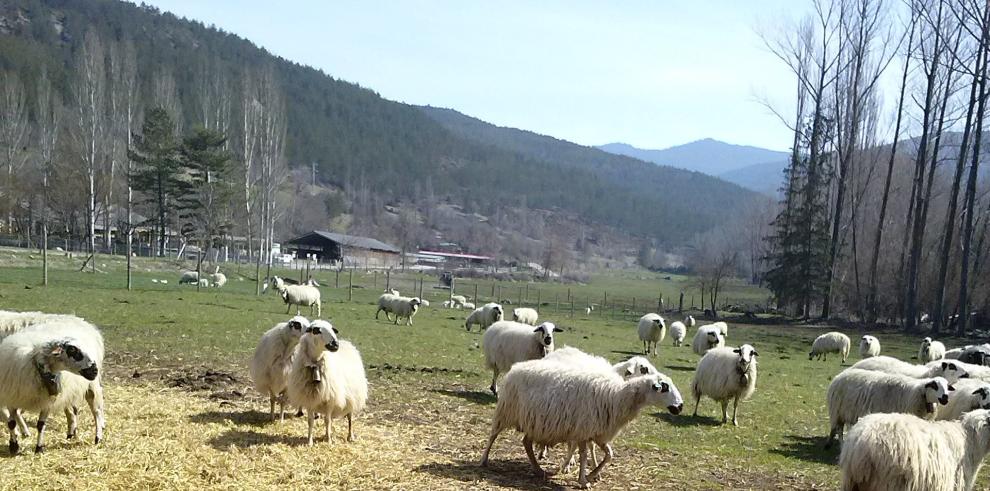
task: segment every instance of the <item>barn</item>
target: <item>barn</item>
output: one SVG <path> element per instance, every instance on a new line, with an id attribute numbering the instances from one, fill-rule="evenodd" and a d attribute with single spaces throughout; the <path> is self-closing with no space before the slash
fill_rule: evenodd
<path id="1" fill-rule="evenodd" d="M 343 267 L 388 268 L 400 266 L 401 260 L 400 249 L 394 246 L 372 238 L 347 235 L 333 232 L 316 230 L 292 239 L 282 244 L 283 249 L 294 253 L 301 258 L 314 255 L 319 262 L 336 265 L 343 263 Z"/>

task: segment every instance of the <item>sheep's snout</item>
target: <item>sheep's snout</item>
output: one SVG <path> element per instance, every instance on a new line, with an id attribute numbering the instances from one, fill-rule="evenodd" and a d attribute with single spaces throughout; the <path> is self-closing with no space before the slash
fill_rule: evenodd
<path id="1" fill-rule="evenodd" d="M 683 404 L 678 404 L 680 405 L 672 405 L 667 408 L 670 413 L 674 415 L 678 415 L 682 410 L 683 408 Z"/>
<path id="2" fill-rule="evenodd" d="M 941 405 L 947 405 L 948 401 L 948 395 L 943 394 L 938 400 Z"/>
<path id="3" fill-rule="evenodd" d="M 546 337 L 543 340 L 544 345 L 547 346 L 551 345 L 552 343 L 552 338 Z"/>
<path id="4" fill-rule="evenodd" d="M 335 341 L 334 342 L 328 343 L 325 346 L 326 350 L 332 352 L 337 352 L 339 348 L 339 344 Z"/>
<path id="5" fill-rule="evenodd" d="M 94 363 L 88 367 L 80 371 L 80 375 L 87 379 L 91 381 L 96 379 L 98 375 L 98 366 Z"/>

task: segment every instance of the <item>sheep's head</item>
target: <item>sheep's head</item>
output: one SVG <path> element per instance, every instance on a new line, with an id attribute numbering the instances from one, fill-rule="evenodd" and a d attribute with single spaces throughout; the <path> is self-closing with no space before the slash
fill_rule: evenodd
<path id="1" fill-rule="evenodd" d="M 659 317 L 652 319 L 653 324 L 661 328 L 665 328 L 665 322 L 663 318 L 662 317 Z"/>
<path id="2" fill-rule="evenodd" d="M 643 375 L 653 375 L 658 373 L 655 367 L 645 358 L 641 356 L 635 356 L 623 363 L 624 369 L 620 375 L 627 379 Z"/>
<path id="3" fill-rule="evenodd" d="M 417 296 L 413 298 L 408 301 L 413 312 L 417 311 L 422 302 L 421 301 Z"/>
<path id="4" fill-rule="evenodd" d="M 863 335 L 861 343 L 867 346 L 870 346 L 873 342 L 874 337 L 869 335 Z"/>
<path id="5" fill-rule="evenodd" d="M 330 322 L 323 320 L 315 320 L 310 325 L 306 331 L 311 337 L 311 342 L 321 344 L 324 349 L 331 352 L 336 352 L 339 348 L 339 342 L 337 337 L 338 331 Z"/>
<path id="6" fill-rule="evenodd" d="M 756 358 L 758 354 L 754 347 L 748 344 L 745 344 L 737 348 L 732 351 L 737 354 L 739 358 L 737 364 L 740 373 L 744 373 L 748 372 L 749 368 L 756 363 Z"/>
<path id="7" fill-rule="evenodd" d="M 692 326 L 693 327 L 696 321 L 695 320 L 693 316 L 690 315 L 686 317 L 685 322 L 688 326 Z"/>
<path id="8" fill-rule="evenodd" d="M 79 345 L 77 341 L 71 338 L 52 342 L 45 346 L 43 354 L 44 358 L 45 371 L 52 375 L 64 370 L 75 373 L 89 380 L 95 380 L 99 374 L 98 364 Z M 43 378 L 47 376 L 43 373 Z M 51 392 L 51 386 L 48 391 Z M 46 381 L 46 385 L 50 382 Z"/>
<path id="9" fill-rule="evenodd" d="M 972 395 L 977 396 L 977 400 L 972 409 L 990 409 L 990 385 L 984 385 L 972 392 Z"/>
<path id="10" fill-rule="evenodd" d="M 721 336 L 719 332 L 715 330 L 708 330 L 706 333 L 707 341 L 709 349 L 717 346 L 721 344 Z"/>
<path id="11" fill-rule="evenodd" d="M 922 344 L 924 346 L 930 345 L 932 342 L 933 341 L 931 337 L 925 337 L 922 341 L 921 345 Z"/>
<path id="12" fill-rule="evenodd" d="M 931 413 L 935 412 L 937 404 L 946 405 L 948 402 L 948 393 L 956 389 L 949 384 L 947 380 L 941 377 L 935 377 L 923 386 L 923 395 L 925 402 L 927 412 Z"/>
<path id="13" fill-rule="evenodd" d="M 295 316 L 288 321 L 286 326 L 291 334 L 296 337 L 299 337 L 305 332 L 309 329 L 311 323 L 306 317 L 302 316 Z"/>
<path id="14" fill-rule="evenodd" d="M 949 383 L 953 383 L 963 378 L 970 378 L 969 373 L 955 362 L 951 361 L 943 361 L 940 362 L 936 371 L 935 375 L 946 379 Z"/>
<path id="15" fill-rule="evenodd" d="M 501 305 L 496 304 L 491 308 L 492 314 L 492 320 L 496 322 L 503 320 L 504 314 L 503 309 Z M 515 318 L 515 312 L 514 315 Z"/>
<path id="16" fill-rule="evenodd" d="M 684 401 L 679 391 L 670 379 L 663 374 L 657 373 L 643 378 L 649 385 L 649 390 L 647 400 L 650 405 L 665 406 L 671 414 L 676 415 L 680 413 L 683 408 Z"/>
<path id="17" fill-rule="evenodd" d="M 543 356 L 553 351 L 554 347 L 553 332 L 562 332 L 562 330 L 550 322 L 545 322 L 537 326 L 533 331 L 537 338 L 543 350 Z"/>

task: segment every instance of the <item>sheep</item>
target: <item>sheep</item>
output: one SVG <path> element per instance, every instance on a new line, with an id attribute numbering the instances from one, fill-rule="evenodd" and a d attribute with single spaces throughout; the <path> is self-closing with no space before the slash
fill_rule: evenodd
<path id="1" fill-rule="evenodd" d="M 385 293 L 388 293 L 394 296 L 401 296 L 399 291 L 396 289 L 393 288 L 385 290 Z"/>
<path id="2" fill-rule="evenodd" d="M 199 273 L 196 271 L 183 271 L 177 284 L 191 284 L 196 285 L 199 281 Z"/>
<path id="3" fill-rule="evenodd" d="M 970 347 L 972 345 L 968 345 L 964 347 L 951 349 L 946 351 L 944 355 L 944 359 L 959 359 L 963 353 L 965 349 Z"/>
<path id="4" fill-rule="evenodd" d="M 935 420 L 952 420 L 961 418 L 964 413 L 979 409 L 990 409 L 990 383 L 981 380 L 973 379 L 964 379 L 952 384 L 955 389 L 949 397 L 948 403 L 937 411 Z"/>
<path id="5" fill-rule="evenodd" d="M 420 302 L 421 302 L 420 305 L 422 307 L 428 307 L 430 306 L 430 302 L 426 299 L 421 299 Z"/>
<path id="6" fill-rule="evenodd" d="M 168 280 L 164 279 L 161 279 L 160 278 L 159 283 L 164 284 L 168 284 Z"/>
<path id="7" fill-rule="evenodd" d="M 396 290 L 392 290 L 392 292 L 387 292 L 379 296 L 377 304 L 377 309 L 375 314 L 375 318 L 377 321 L 379 313 L 384 312 L 387 320 L 393 320 L 388 316 L 392 313 L 393 303 L 395 299 L 400 298 Z"/>
<path id="8" fill-rule="evenodd" d="M 59 314 L 52 314 L 40 312 L 24 312 L 6 311 L 0 310 L 0 340 L 7 336 L 23 329 L 29 326 L 41 323 L 55 321 L 78 322 L 86 322 L 82 319 L 73 315 Z"/>
<path id="9" fill-rule="evenodd" d="M 985 366 L 990 364 L 990 345 L 985 344 L 979 345 L 967 346 L 958 357 L 958 360 L 967 363 Z"/>
<path id="10" fill-rule="evenodd" d="M 223 287 L 227 281 L 227 276 L 220 272 L 219 265 L 215 269 L 214 273 L 210 275 L 214 287 L 219 288 Z"/>
<path id="11" fill-rule="evenodd" d="M 649 313 L 642 316 L 638 322 L 638 335 L 644 346 L 644 354 L 649 355 L 652 344 L 652 354 L 657 357 L 657 346 L 664 338 L 666 334 L 666 326 L 663 318 L 655 313 Z"/>
<path id="12" fill-rule="evenodd" d="M 928 418 L 934 417 L 938 404 L 945 406 L 948 402 L 948 393 L 953 389 L 946 379 L 939 377 L 920 379 L 913 378 L 903 375 L 849 368 L 839 373 L 831 382 L 827 391 L 827 402 L 831 430 L 825 447 L 829 448 L 836 439 L 842 437 L 844 426 L 855 424 L 859 418 L 868 414 L 883 412 L 895 413 L 900 412 Z"/>
<path id="13" fill-rule="evenodd" d="M 719 329 L 711 326 L 700 326 L 692 341 L 692 350 L 699 355 L 703 355 L 709 350 L 715 348 L 724 346 L 725 343 L 724 338 Z"/>
<path id="14" fill-rule="evenodd" d="M 415 297 L 412 298 L 399 296 L 393 299 L 391 303 L 392 312 L 395 316 L 394 322 L 397 326 L 401 318 L 406 318 L 406 325 L 412 325 L 412 319 L 418 310 L 419 306 L 421 302 L 419 298 Z"/>
<path id="15" fill-rule="evenodd" d="M 881 348 L 878 338 L 871 335 L 864 335 L 861 340 L 859 351 L 861 358 L 867 358 L 879 356 Z"/>
<path id="16" fill-rule="evenodd" d="M 692 328 L 696 326 L 696 321 L 694 317 L 690 315 L 689 315 L 685 318 L 684 323 L 685 325 Z"/>
<path id="17" fill-rule="evenodd" d="M 713 323 L 706 326 L 714 327 L 718 328 L 720 333 L 723 337 L 727 337 L 727 333 L 728 327 L 727 323 L 720 321 Z"/>
<path id="18" fill-rule="evenodd" d="M 638 415 L 642 408 L 649 405 L 664 406 L 675 416 L 683 409 L 683 400 L 671 380 L 662 374 L 640 376 L 624 381 L 610 373 L 586 370 L 582 368 L 545 360 L 533 360 L 516 364 L 506 375 L 495 411 L 490 434 L 480 462 L 481 466 L 488 466 L 491 449 L 498 435 L 506 429 L 515 428 L 524 434 L 523 444 L 530 462 L 538 476 L 547 476 L 537 461 L 532 447 L 534 443 L 548 446 L 560 443 L 578 443 L 580 448 L 580 463 L 579 486 L 584 487 L 597 478 L 613 456 L 611 442 L 622 428 Z M 593 442 L 605 452 L 602 461 L 588 474 L 586 468 L 587 442 Z"/>
<path id="19" fill-rule="evenodd" d="M 538 312 L 532 308 L 514 308 L 512 317 L 514 321 L 534 326 L 538 325 Z"/>
<path id="20" fill-rule="evenodd" d="M 934 341 L 929 337 L 925 337 L 922 342 L 919 348 L 918 355 L 919 363 L 926 363 L 943 359 L 945 356 L 945 347 L 943 343 L 938 341 Z"/>
<path id="21" fill-rule="evenodd" d="M 453 302 L 449 300 L 442 302 L 441 307 L 445 309 L 448 309 L 453 308 Z"/>
<path id="22" fill-rule="evenodd" d="M 462 295 L 452 295 L 449 297 L 451 302 L 456 306 L 465 304 L 467 301 L 466 297 Z"/>
<path id="23" fill-rule="evenodd" d="M 990 382 L 990 367 L 972 364 L 956 360 L 950 360 L 949 361 L 943 360 L 940 361 L 931 362 L 926 365 L 927 366 L 939 365 L 945 363 L 949 363 L 966 372 L 969 377 L 988 382 Z"/>
<path id="24" fill-rule="evenodd" d="M 930 422 L 908 414 L 876 414 L 865 417 L 850 430 L 839 458 L 843 491 L 865 490 L 878 491 L 952 491 L 971 490 L 984 458 L 990 449 L 990 410 L 977 410 L 965 414 L 961 420 Z"/>
<path id="25" fill-rule="evenodd" d="M 316 286 L 283 284 L 279 290 L 279 294 L 287 306 L 286 314 L 289 314 L 292 305 L 297 305 L 297 316 L 300 313 L 299 306 L 308 306 L 312 309 L 310 313 L 313 317 L 315 309 L 315 317 L 319 317 L 322 315 L 321 306 L 321 292 Z"/>
<path id="26" fill-rule="evenodd" d="M 463 302 L 465 303 L 457 304 L 456 303 L 455 308 L 460 309 L 465 309 L 472 310 L 476 308 L 474 303 L 470 302 Z"/>
<path id="27" fill-rule="evenodd" d="M 842 354 L 840 364 L 845 363 L 849 353 L 851 342 L 848 336 L 839 332 L 828 332 L 817 337 L 812 344 L 812 348 L 809 354 L 809 361 L 816 357 L 821 360 L 827 361 L 827 354 L 833 352 Z"/>
<path id="28" fill-rule="evenodd" d="M 14 424 L 20 424 L 22 433 L 27 434 L 27 429 L 19 411 L 39 412 L 36 453 L 43 452 L 46 420 L 52 411 L 63 411 L 68 419 L 67 437 L 74 438 L 77 430 L 75 409 L 85 401 L 89 406 L 95 422 L 94 442 L 98 444 L 102 440 L 105 423 L 103 408 L 103 393 L 100 376 L 103 368 L 104 346 L 102 336 L 96 328 L 85 321 L 58 319 L 34 324 L 6 337 L 0 344 L 0 407 L 7 408 L 10 454 L 19 451 L 18 434 Z"/>
<path id="29" fill-rule="evenodd" d="M 473 310 L 465 320 L 465 327 L 467 331 L 471 330 L 472 325 L 478 324 L 481 331 L 486 329 L 491 325 L 503 319 L 503 310 L 500 304 L 494 303 L 490 303 Z"/>
<path id="30" fill-rule="evenodd" d="M 670 329 L 673 346 L 677 347 L 682 346 L 685 338 L 687 329 L 684 323 L 679 321 L 675 321 L 671 324 Z"/>
<path id="31" fill-rule="evenodd" d="M 206 278 L 200 278 L 197 283 L 198 286 L 206 288 L 210 287 L 210 281 Z"/>
<path id="32" fill-rule="evenodd" d="M 325 436 L 329 442 L 332 419 L 346 416 L 348 423 L 348 442 L 354 441 L 353 419 L 366 407 L 368 395 L 367 379 L 360 354 L 352 343 L 337 338 L 338 331 L 327 321 L 315 320 L 301 337 L 293 353 L 287 392 L 290 403 L 306 411 L 308 424 L 308 445 L 312 446 L 314 442 L 313 433 L 316 414 L 322 414 L 325 419 Z"/>
<path id="33" fill-rule="evenodd" d="M 586 307 L 585 311 L 586 315 L 590 315 L 592 311 L 592 308 L 590 307 Z"/>
<path id="34" fill-rule="evenodd" d="M 947 361 L 933 362 L 928 365 L 915 365 L 887 356 L 878 356 L 862 360 L 854 364 L 851 368 L 902 375 L 918 379 L 938 377 L 944 378 L 950 383 L 954 383 L 960 379 L 967 378 L 971 376 L 966 369 L 962 367 L 962 363 L 954 361 Z"/>
<path id="35" fill-rule="evenodd" d="M 309 320 L 301 316 L 295 316 L 288 321 L 279 323 L 263 334 L 255 351 L 250 366 L 250 374 L 258 392 L 269 396 L 271 419 L 275 420 L 275 405 L 277 401 L 280 405 L 279 419 L 284 420 L 287 381 L 291 364 L 291 357 L 302 333 L 311 326 Z"/>
<path id="36" fill-rule="evenodd" d="M 733 400 L 733 425 L 738 427 L 737 412 L 739 401 L 748 399 L 756 389 L 758 352 L 750 345 L 744 344 L 738 348 L 720 347 L 709 350 L 699 361 L 691 386 L 696 403 L 694 413 L 696 417 L 701 398 L 704 394 L 722 405 L 723 423 L 728 421 L 727 409 L 729 400 Z"/>
<path id="37" fill-rule="evenodd" d="M 636 376 L 660 373 L 646 358 L 639 356 L 634 356 L 625 361 L 613 365 L 603 358 L 583 352 L 576 348 L 566 346 L 545 355 L 544 360 L 571 364 L 577 367 L 606 372 L 614 373 L 624 379 L 628 379 Z"/>
<path id="38" fill-rule="evenodd" d="M 498 395 L 496 384 L 499 373 L 508 371 L 513 364 L 523 361 L 542 358 L 554 350 L 554 344 L 553 333 L 563 331 L 550 322 L 545 322 L 536 327 L 512 321 L 503 321 L 492 324 L 484 334 L 482 340 L 486 366 L 493 371 L 492 382 L 490 388 L 493 394 Z"/>

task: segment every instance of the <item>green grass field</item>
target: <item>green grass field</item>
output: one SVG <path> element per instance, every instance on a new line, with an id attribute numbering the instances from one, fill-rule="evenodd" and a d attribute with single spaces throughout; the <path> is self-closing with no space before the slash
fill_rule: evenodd
<path id="1" fill-rule="evenodd" d="M 492 468 L 482 469 L 476 465 L 488 431 L 495 400 L 487 391 L 491 374 L 484 369 L 479 334 L 462 329 L 465 312 L 438 308 L 446 293 L 436 290 L 433 305 L 416 315 L 412 328 L 374 320 L 374 301 L 383 286 L 354 289 L 351 303 L 346 288 L 334 289 L 330 272 L 316 274 L 325 286 L 323 312 L 362 352 L 372 390 L 368 411 L 357 420 L 358 443 L 346 444 L 338 422 L 333 443 L 319 442 L 315 450 L 304 446 L 305 422 L 295 417 L 282 424 L 267 423 L 267 404 L 250 386 L 246 364 L 261 333 L 286 318 L 284 305 L 272 294 L 256 297 L 254 283 L 227 271 L 232 280 L 221 290 L 176 285 L 178 269 L 170 264 L 139 259 L 133 292 L 125 290 L 121 258 L 99 258 L 100 273 L 79 273 L 77 259 L 53 258 L 50 287 L 41 287 L 39 262 L 22 251 L 1 250 L 0 255 L 0 309 L 76 313 L 103 328 L 108 349 L 106 380 L 108 412 L 107 441 L 95 449 L 89 442 L 92 424 L 84 417 L 80 426 L 83 442 L 66 442 L 60 435 L 65 422 L 55 416 L 47 454 L 11 456 L 0 478 L 0 488 L 69 486 L 107 489 L 146 487 L 233 489 L 316 485 L 369 489 L 551 489 L 576 486 L 576 472 L 544 481 L 532 477 L 518 434 L 504 433 L 492 453 Z M 647 408 L 615 441 L 616 458 L 595 487 L 605 489 L 837 489 L 837 451 L 821 449 L 828 430 L 824 394 L 830 379 L 843 368 L 833 356 L 826 362 L 808 362 L 807 351 L 813 338 L 828 328 L 730 325 L 729 345 L 752 343 L 760 353 L 758 388 L 753 398 L 740 407 L 740 427 L 721 426 L 716 403 L 704 400 L 697 418 L 687 389 L 698 358 L 688 347 L 674 348 L 666 339 L 655 364 L 672 378 L 687 400 L 685 412 L 675 417 L 658 408 Z M 635 334 L 635 312 L 617 316 L 553 314 L 553 307 L 543 307 L 543 316 L 566 329 L 556 337 L 558 346 L 571 345 L 616 361 L 638 353 L 641 346 Z M 662 281 L 646 274 L 627 277 L 616 275 L 580 288 L 632 292 L 664 288 Z M 910 360 L 919 340 L 895 333 L 879 332 L 884 353 Z M 168 285 L 152 283 L 151 278 L 168 278 Z M 548 292 L 568 287 L 540 285 Z M 0 459 L 8 460 L 6 449 L 0 449 Z M 945 340 L 951 348 L 963 341 Z M 856 341 L 861 334 L 846 332 Z"/>

